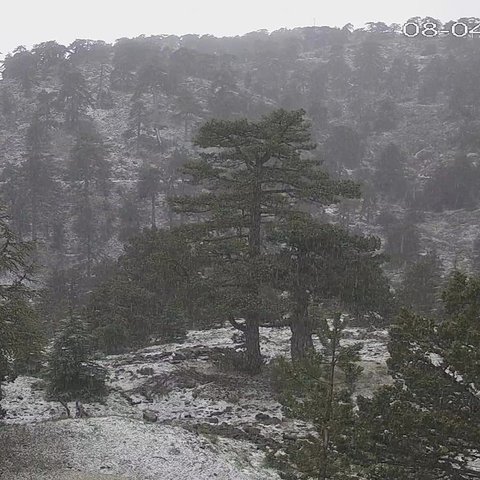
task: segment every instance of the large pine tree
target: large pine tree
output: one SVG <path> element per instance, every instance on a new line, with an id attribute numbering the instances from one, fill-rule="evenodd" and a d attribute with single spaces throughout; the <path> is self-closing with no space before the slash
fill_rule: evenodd
<path id="1" fill-rule="evenodd" d="M 31 292 L 26 285 L 31 273 L 29 257 L 31 245 L 24 242 L 20 242 L 10 228 L 7 218 L 2 210 L 0 214 L 0 276 L 2 280 L 0 284 L 0 387 L 2 382 L 13 379 L 18 372 L 31 366 L 31 362 L 39 356 L 42 346 L 42 340 L 36 315 L 30 304 L 30 298 Z"/>
<path id="2" fill-rule="evenodd" d="M 204 189 L 193 196 L 172 198 L 171 201 L 176 211 L 197 216 L 197 231 L 203 239 L 215 240 L 216 245 L 217 263 L 226 259 L 230 262 L 234 259 L 238 264 L 231 270 L 236 272 L 235 282 L 237 290 L 232 297 L 244 299 L 231 309 L 231 316 L 245 319 L 243 325 L 237 321 L 232 322 L 246 334 L 246 366 L 251 371 L 258 371 L 261 364 L 259 329 L 262 313 L 261 287 L 263 282 L 262 259 L 266 251 L 263 225 L 286 217 L 306 203 L 313 202 L 328 204 L 338 201 L 341 196 L 356 197 L 359 193 L 359 187 L 351 181 L 335 181 L 323 170 L 318 160 L 306 155 L 315 148 L 310 139 L 309 127 L 303 110 L 287 111 L 281 109 L 272 112 L 258 121 L 241 120 L 229 121 L 211 120 L 201 127 L 194 143 L 203 149 L 201 158 L 186 165 L 183 172 Z M 234 241 L 236 246 L 231 252 L 226 246 Z"/>
<path id="3" fill-rule="evenodd" d="M 274 285 L 282 291 L 288 292 L 289 322 L 292 331 L 291 348 L 292 359 L 297 360 L 305 357 L 313 347 L 312 336 L 315 326 L 310 310 L 314 304 L 320 302 L 325 305 L 336 305 L 358 317 L 368 313 L 386 313 L 391 305 L 391 298 L 388 282 L 382 271 L 381 266 L 384 259 L 378 252 L 380 245 L 379 238 L 354 235 L 337 225 L 319 224 L 306 215 L 299 215 L 275 227 L 269 237 L 281 246 L 275 254 Z"/>

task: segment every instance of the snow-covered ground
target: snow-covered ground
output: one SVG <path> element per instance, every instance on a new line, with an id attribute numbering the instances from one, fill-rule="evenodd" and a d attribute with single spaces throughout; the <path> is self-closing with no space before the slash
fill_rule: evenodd
<path id="1" fill-rule="evenodd" d="M 62 404 L 46 400 L 41 382 L 33 377 L 19 377 L 15 382 L 5 385 L 2 405 L 8 412 L 4 422 L 14 435 L 16 429 L 27 428 L 35 434 L 60 441 L 60 447 L 50 449 L 60 474 L 54 474 L 55 478 L 92 480 L 100 475 L 116 475 L 120 478 L 143 479 L 230 479 L 247 480 L 278 479 L 277 474 L 265 466 L 265 453 L 271 442 L 281 443 L 285 435 L 301 436 L 309 429 L 305 423 L 284 418 L 279 404 L 274 399 L 267 374 L 253 377 L 230 371 L 212 357 L 226 347 L 235 346 L 231 336 L 236 332 L 230 327 L 206 331 L 191 331 L 185 342 L 152 346 L 132 353 L 109 356 L 99 361 L 108 369 L 110 392 L 104 403 L 85 404 L 88 419 L 68 419 Z M 359 394 L 368 395 L 378 384 L 390 381 L 385 367 L 387 332 L 349 329 L 345 343 L 362 342 L 362 362 L 364 373 L 359 384 Z M 289 329 L 266 329 L 261 330 L 262 348 L 267 363 L 279 355 L 289 356 Z M 37 471 L 30 478 L 28 472 L 18 472 L 12 477 L 0 476 L 6 479 L 42 479 L 41 472 Z M 141 417 L 146 410 L 158 417 L 157 423 L 146 423 Z M 72 402 L 69 410 L 76 411 Z"/>

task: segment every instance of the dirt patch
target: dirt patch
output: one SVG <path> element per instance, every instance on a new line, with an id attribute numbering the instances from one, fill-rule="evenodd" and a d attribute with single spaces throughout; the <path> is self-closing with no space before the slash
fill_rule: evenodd
<path id="1" fill-rule="evenodd" d="M 39 425 L 35 429 L 30 426 L 9 426 L 0 428 L 0 479 L 15 478 L 23 478 L 22 475 L 26 474 L 34 468 L 36 477 L 32 474 L 34 476 L 24 478 L 40 478 L 41 474 L 50 472 L 63 466 L 59 459 L 66 452 L 58 437 L 48 430 Z"/>

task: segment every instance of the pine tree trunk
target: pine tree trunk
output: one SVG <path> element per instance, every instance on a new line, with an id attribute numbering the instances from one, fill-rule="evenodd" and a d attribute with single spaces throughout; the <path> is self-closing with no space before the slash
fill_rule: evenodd
<path id="1" fill-rule="evenodd" d="M 294 294 L 295 309 L 294 309 L 292 321 L 290 325 L 292 334 L 291 339 L 291 353 L 292 361 L 298 361 L 304 359 L 308 352 L 313 351 L 312 329 L 310 320 L 308 316 L 308 293 L 299 287 Z"/>
<path id="2" fill-rule="evenodd" d="M 337 356 L 338 329 L 335 329 L 331 342 L 331 347 L 332 349 L 330 358 L 329 387 L 325 418 L 325 423 L 322 434 L 323 438 L 322 449 L 322 463 L 320 473 L 318 478 L 321 480 L 327 480 L 328 471 L 329 455 L 330 431 L 330 422 L 332 417 L 334 397 L 335 377 L 335 372 L 338 359 Z"/>
<path id="3" fill-rule="evenodd" d="M 291 339 L 291 357 L 294 362 L 304 359 L 309 352 L 313 351 L 312 326 L 308 313 L 309 295 L 302 279 L 302 273 L 308 264 L 304 254 L 300 252 L 297 267 L 297 272 L 293 294 L 294 307 L 292 320 L 290 326 L 292 334 Z"/>
<path id="4" fill-rule="evenodd" d="M 258 322 L 252 319 L 247 319 L 246 324 L 245 334 L 246 344 L 246 369 L 251 373 L 257 373 L 261 368 L 262 364 L 262 360 L 260 346 L 260 342 L 259 327 Z"/>
<path id="5" fill-rule="evenodd" d="M 294 362 L 304 359 L 308 353 L 314 350 L 311 330 L 308 321 L 304 318 L 302 319 L 294 320 L 290 326 L 292 335 L 291 338 L 291 357 Z"/>

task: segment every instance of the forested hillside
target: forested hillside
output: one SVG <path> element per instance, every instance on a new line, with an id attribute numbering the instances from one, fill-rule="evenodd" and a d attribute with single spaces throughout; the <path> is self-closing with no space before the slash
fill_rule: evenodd
<path id="1" fill-rule="evenodd" d="M 480 36 L 407 36 L 401 26 L 370 22 L 365 28 L 308 27 L 221 38 L 194 35 L 123 38 L 113 43 L 80 39 L 67 46 L 50 41 L 9 53 L 4 59 L 0 84 L 0 270 L 0 379 L 7 394 L 1 415 L 9 425 L 71 417 L 71 402 L 76 402 L 76 416 L 91 423 L 48 426 L 40 433 L 55 447 L 45 471 L 57 469 L 57 443 L 48 436 L 67 431 L 69 449 L 89 452 L 89 472 L 113 468 L 109 473 L 137 474 L 141 467 L 131 454 L 124 470 L 115 452 L 105 466 L 83 440 L 101 430 L 113 450 L 125 448 L 114 442 L 122 429 L 154 458 L 142 478 L 154 478 L 163 467 L 172 478 L 319 479 L 478 479 L 480 432 L 479 356 L 480 222 Z M 158 420 L 170 440 L 177 437 L 176 454 L 148 428 Z M 32 432 L 3 430 L 6 445 Z M 461 19 L 471 28 L 480 24 L 480 18 Z M 177 454 L 191 462 L 188 467 L 173 459 Z M 147 426 L 133 422 L 140 410 Z M 202 449 L 198 466 L 191 452 Z M 420 25 L 438 20 L 413 18 Z M 211 443 L 199 447 L 199 434 Z M 216 466 L 209 448 L 222 460 Z M 81 465 L 78 451 L 71 462 Z"/>
<path id="2" fill-rule="evenodd" d="M 450 268 L 453 262 L 476 261 L 473 252 L 475 213 L 477 207 L 478 103 L 478 38 L 409 38 L 380 24 L 371 24 L 366 31 L 314 27 L 272 32 L 253 32 L 242 37 L 222 38 L 195 35 L 120 39 L 112 46 L 99 41 L 79 40 L 66 47 L 51 40 L 28 51 L 21 47 L 5 58 L 1 88 L 1 137 L 3 200 L 21 238 L 39 240 L 51 263 L 60 269 L 78 263 L 88 270 L 105 256 L 119 254 L 119 243 L 144 226 L 173 224 L 179 219 L 169 213 L 163 201 L 165 194 L 181 191 L 176 168 L 197 153 L 191 142 L 198 125 L 211 118 L 255 118 L 275 108 L 304 109 L 312 125 L 313 140 L 319 144 L 314 154 L 323 159 L 330 172 L 362 181 L 363 200 L 341 204 L 337 221 L 391 238 L 399 225 L 408 225 L 411 233 L 401 257 L 402 261 L 434 246 Z M 446 227 L 453 223 L 466 229 L 455 235 Z M 387 249 L 397 256 L 398 245 L 391 241 Z M 383 213 L 395 216 L 389 220 Z"/>

